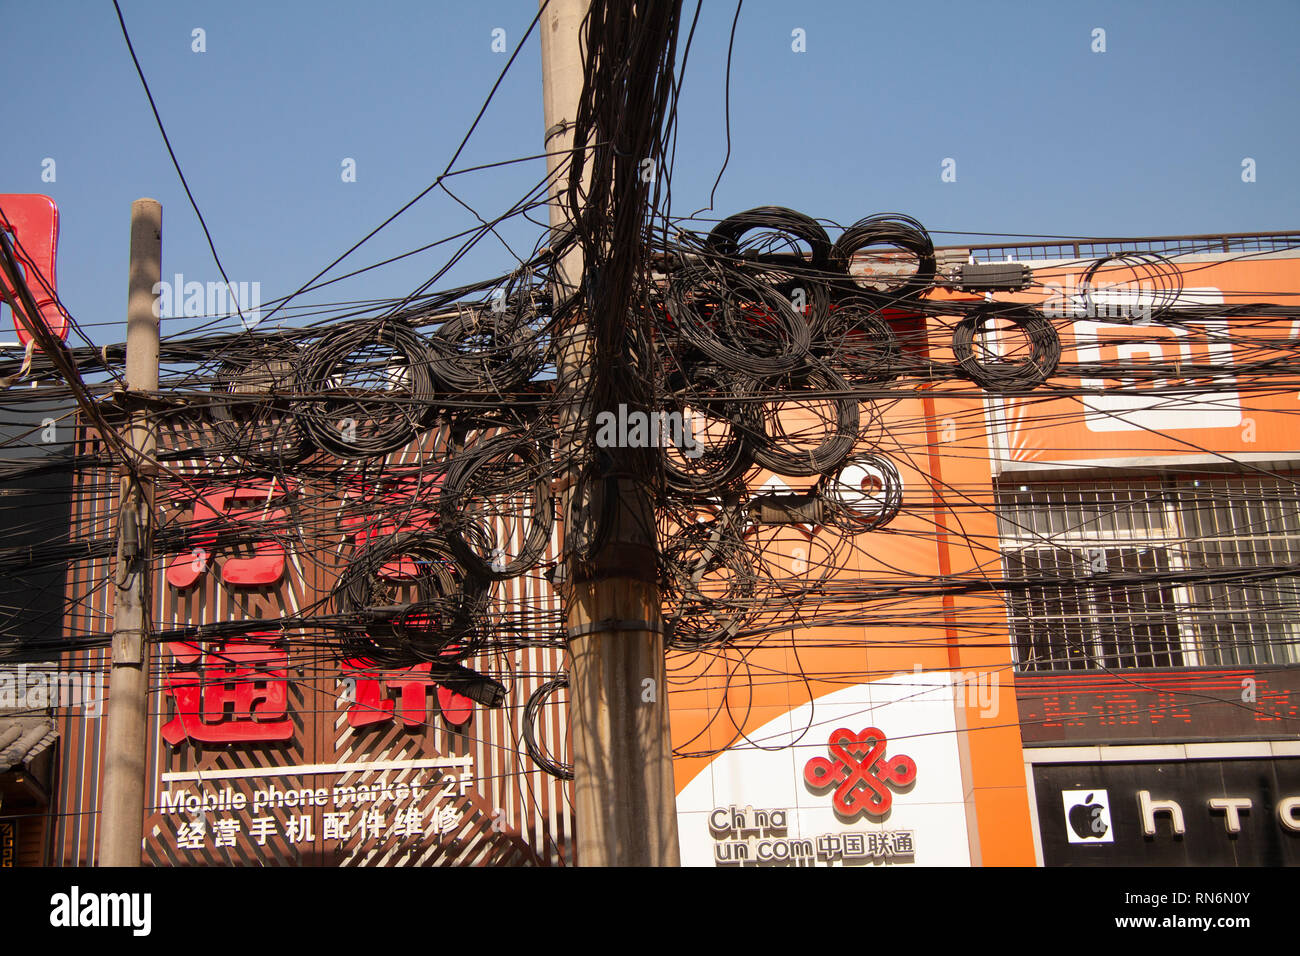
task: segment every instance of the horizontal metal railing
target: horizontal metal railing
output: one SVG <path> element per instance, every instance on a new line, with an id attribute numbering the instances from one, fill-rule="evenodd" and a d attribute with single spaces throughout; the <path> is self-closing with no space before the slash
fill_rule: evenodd
<path id="1" fill-rule="evenodd" d="M 1228 233 L 1172 236 L 1124 237 L 1082 237 L 1066 240 L 1014 242 L 940 247 L 944 249 L 966 249 L 976 262 L 1072 259 L 1082 260 L 1095 259 L 1124 252 L 1148 252 L 1166 256 L 1195 254 L 1300 251 L 1300 230 L 1278 232 Z"/>

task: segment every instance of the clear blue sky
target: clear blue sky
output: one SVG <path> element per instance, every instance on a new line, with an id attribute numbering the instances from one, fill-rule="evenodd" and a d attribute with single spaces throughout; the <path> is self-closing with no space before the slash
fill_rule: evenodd
<path id="1" fill-rule="evenodd" d="M 719 215 L 772 203 L 846 223 L 881 210 L 906 212 L 935 230 L 1101 235 L 1271 230 L 1300 227 L 1300 65 L 1295 54 L 1300 2 L 887 3 L 747 1 L 742 11 L 732 71 L 732 157 L 715 202 Z M 232 280 L 261 283 L 263 301 L 290 292 L 423 188 L 442 170 L 508 56 L 492 52 L 492 29 L 501 27 L 512 50 L 537 9 L 532 2 L 122 2 L 127 23 L 170 136 Z M 63 220 L 58 283 L 65 302 L 98 342 L 122 340 L 130 202 L 151 195 L 164 205 L 164 273 L 205 281 L 220 278 L 159 137 L 108 1 L 32 0 L 0 6 L 12 103 L 0 158 L 0 192 L 45 192 L 58 202 Z M 724 153 L 723 74 L 734 3 L 709 0 L 701 16 L 685 79 L 673 192 L 678 215 L 704 206 Z M 467 166 L 540 152 L 542 136 L 539 43 L 534 33 L 458 165 Z M 467 228 L 474 218 L 445 195 L 431 195 L 355 254 L 340 271 L 366 265 Z M 408 294 L 446 261 L 449 249 L 435 250 L 324 290 L 310 301 L 392 297 Z M 544 175 L 541 161 L 456 178 L 452 188 L 485 216 L 504 210 Z M 446 287 L 504 271 L 515 261 L 498 242 L 485 241 L 439 285 Z M 541 233 L 526 222 L 506 232 L 524 255 Z M 943 159 L 956 159 L 957 182 L 941 182 Z M 341 181 L 343 159 L 356 159 L 357 182 Z M 206 53 L 191 52 L 193 29 L 206 30 Z M 1240 179 L 1245 156 L 1256 160 L 1256 183 Z M 41 182 L 45 158 L 56 160 L 56 182 Z M 1092 53 L 1094 28 L 1105 29 L 1106 52 Z M 804 30 L 806 53 L 791 50 L 794 29 Z"/>

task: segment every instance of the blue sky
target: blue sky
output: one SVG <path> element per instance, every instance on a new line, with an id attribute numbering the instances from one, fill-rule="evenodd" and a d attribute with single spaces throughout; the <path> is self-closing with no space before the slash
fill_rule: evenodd
<path id="1" fill-rule="evenodd" d="M 1299 3 L 968 3 L 784 2 L 747 0 L 737 32 L 731 83 L 732 156 L 716 198 L 717 215 L 774 203 L 845 223 L 878 211 L 908 212 L 933 230 L 1027 234 L 1126 235 L 1287 229 L 1300 224 L 1300 135 L 1296 121 L 1300 69 L 1293 48 L 1300 16 Z M 492 30 L 502 28 L 512 50 L 537 9 L 532 2 L 121 2 L 128 26 L 170 137 L 233 282 L 260 282 L 263 302 L 293 290 L 422 189 L 444 168 L 508 56 L 492 51 Z M 0 157 L 0 191 L 47 193 L 59 203 L 62 219 L 58 285 L 65 302 L 98 343 L 122 340 L 130 202 L 151 195 L 164 206 L 164 272 L 206 282 L 220 278 L 152 119 L 109 2 L 81 0 L 5 4 L 6 59 L 15 109 Z M 673 190 L 675 214 L 705 206 L 724 154 L 723 76 L 734 2 L 706 0 L 686 71 Z M 540 44 L 533 34 L 457 165 L 470 166 L 541 152 Z M 404 252 L 474 225 L 474 218 L 445 194 L 428 196 L 345 262 L 339 273 Z M 444 246 L 322 290 L 307 301 L 388 298 L 409 294 L 445 263 L 451 248 Z M 539 160 L 456 178 L 451 188 L 485 216 L 506 210 L 544 175 Z M 505 271 L 515 260 L 499 242 L 485 240 L 438 285 L 445 288 Z M 520 221 L 504 234 L 525 255 L 541 231 Z M 1255 159 L 1256 182 L 1242 183 L 1241 162 Z M 341 181 L 343 159 L 356 160 L 356 182 Z M 956 182 L 940 181 L 945 158 L 956 160 Z M 205 30 L 206 53 L 191 51 L 195 28 Z M 1091 51 L 1096 28 L 1105 30 L 1105 53 Z M 46 158 L 55 160 L 56 181 L 41 181 Z M 795 29 L 804 31 L 806 52 L 791 50 Z"/>

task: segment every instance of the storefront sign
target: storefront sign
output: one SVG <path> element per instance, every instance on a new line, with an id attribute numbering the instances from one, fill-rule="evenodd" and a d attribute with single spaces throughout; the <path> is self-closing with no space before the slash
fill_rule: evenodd
<path id="1" fill-rule="evenodd" d="M 970 854 L 956 719 L 953 674 L 946 671 L 897 674 L 874 682 L 849 686 L 781 713 L 720 754 L 678 793 L 678 828 L 683 866 L 821 866 L 970 865 Z"/>
<path id="2" fill-rule="evenodd" d="M 453 726 L 464 725 L 473 714 L 473 701 L 446 687 L 430 676 L 431 663 L 423 662 L 404 669 L 384 670 L 368 668 L 358 662 L 350 661 L 344 665 L 344 687 L 341 699 L 348 707 L 348 725 L 354 728 L 389 723 L 396 717 L 408 728 L 423 727 L 429 720 L 428 690 L 433 688 L 442 717 Z"/>
<path id="3" fill-rule="evenodd" d="M 1050 866 L 1194 865 L 1198 866 L 1300 865 L 1300 757 L 1272 760 L 1250 759 L 1035 765 L 1034 776 L 1044 863 Z"/>
<path id="4" fill-rule="evenodd" d="M 912 831 L 852 831 L 821 834 L 815 837 L 793 837 L 789 835 L 788 808 L 768 809 L 716 807 L 709 817 L 709 828 L 714 840 L 714 861 L 719 866 L 804 866 L 861 865 L 876 862 L 910 862 L 915 853 Z"/>
<path id="5" fill-rule="evenodd" d="M 171 587 L 182 590 L 192 587 L 204 577 L 218 551 L 219 527 L 222 519 L 237 520 L 242 528 L 261 523 L 273 528 L 287 519 L 288 511 L 283 507 L 272 507 L 272 502 L 281 501 L 296 488 L 291 481 L 282 485 L 277 478 L 207 491 L 194 502 L 190 523 L 202 529 L 192 537 L 190 551 L 171 558 L 165 576 Z M 267 539 L 256 543 L 252 557 L 227 556 L 221 564 L 220 576 L 225 585 L 243 588 L 273 586 L 282 580 L 286 566 L 286 550 L 269 532 Z"/>
<path id="6" fill-rule="evenodd" d="M 233 639 L 200 652 L 198 645 L 176 642 L 169 645 L 173 657 L 190 668 L 171 672 L 164 680 L 164 692 L 174 700 L 174 716 L 160 728 L 163 737 L 175 747 L 185 740 L 207 743 L 222 743 L 289 740 L 295 728 L 287 713 L 287 652 L 261 641 Z"/>
<path id="7" fill-rule="evenodd" d="M 281 840 L 291 845 L 340 843 L 355 838 L 382 843 L 417 841 L 458 831 L 465 811 L 457 804 L 474 786 L 473 758 L 465 756 L 361 764 L 280 768 L 279 775 L 291 772 L 296 779 L 326 775 L 344 778 L 325 786 L 296 786 L 289 783 L 265 782 L 251 791 L 238 789 L 229 782 L 237 772 L 180 773 L 166 776 L 199 778 L 188 785 L 164 790 L 159 794 L 158 813 L 176 820 L 175 845 L 178 850 L 235 847 L 242 842 L 265 847 L 270 839 Z M 415 774 L 414 779 L 387 779 L 393 772 Z"/>
<path id="8" fill-rule="evenodd" d="M 830 737 L 828 744 L 833 760 L 814 756 L 804 767 L 805 782 L 815 793 L 835 788 L 833 801 L 836 812 L 848 821 L 865 814 L 878 817 L 888 812 L 894 796 L 886 786 L 904 787 L 916 781 L 917 767 L 910 757 L 900 755 L 892 759 L 885 759 L 887 739 L 879 728 L 869 727 L 857 734 L 839 728 Z"/>

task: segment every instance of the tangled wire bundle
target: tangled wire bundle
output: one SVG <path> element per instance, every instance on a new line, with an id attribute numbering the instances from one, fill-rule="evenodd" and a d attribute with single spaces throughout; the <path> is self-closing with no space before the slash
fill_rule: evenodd
<path id="1" fill-rule="evenodd" d="M 463 570 L 445 541 L 428 533 L 401 533 L 357 552 L 339 577 L 332 598 L 336 613 L 364 617 L 343 639 L 341 653 L 344 659 L 366 661 L 383 667 L 406 667 L 424 661 L 441 661 L 472 656 L 481 638 L 487 591 L 482 580 Z"/>
<path id="2" fill-rule="evenodd" d="M 663 458 L 665 481 L 670 490 L 690 496 L 711 496 L 738 479 L 755 463 L 748 435 L 761 433 L 761 424 L 746 405 L 734 401 L 730 375 L 716 365 L 699 363 L 688 367 L 670 370 L 665 376 L 660 406 L 668 415 L 675 415 L 682 433 L 680 446 L 664 447 Z"/>
<path id="3" fill-rule="evenodd" d="M 443 485 L 440 502 L 440 527 L 457 559 L 475 576 L 493 580 L 509 579 L 537 565 L 550 540 L 553 517 L 548 468 L 549 446 L 529 437 L 507 434 L 493 438 L 453 460 Z"/>
<path id="4" fill-rule="evenodd" d="M 1074 310 L 1086 316 L 1102 315 L 1132 319 L 1140 317 L 1144 321 L 1155 321 L 1167 315 L 1181 296 L 1184 286 L 1183 272 L 1166 257 L 1151 252 L 1119 252 L 1099 259 L 1092 263 L 1082 276 L 1079 283 L 1081 301 L 1074 303 Z M 1132 272 L 1134 280 L 1127 289 L 1121 284 L 1103 305 L 1095 301 L 1093 292 L 1108 291 L 1106 284 L 1099 287 L 1094 284 L 1098 275 L 1117 270 Z"/>
<path id="5" fill-rule="evenodd" d="M 682 338 L 712 360 L 724 367 L 760 378 L 769 378 L 795 371 L 803 365 L 812 343 L 810 325 L 783 293 L 742 270 L 723 270 L 701 263 L 683 267 L 671 276 L 666 294 L 667 312 Z"/>
<path id="6" fill-rule="evenodd" d="M 464 312 L 444 323 L 433 336 L 431 344 L 433 376 L 449 390 L 455 392 L 481 392 L 504 395 L 517 389 L 529 380 L 542 365 L 544 356 L 537 331 L 530 326 L 527 316 L 513 310 L 476 310 Z"/>
<path id="7" fill-rule="evenodd" d="M 884 384 L 895 378 L 900 370 L 900 350 L 898 340 L 875 300 L 864 296 L 852 296 L 839 300 L 832 309 L 823 342 L 819 344 L 814 353 L 822 357 L 854 387 Z"/>
<path id="8" fill-rule="evenodd" d="M 739 389 L 741 399 L 752 399 L 763 431 L 751 436 L 754 441 L 753 455 L 757 463 L 779 474 L 789 476 L 811 476 L 832 472 L 852 451 L 857 441 L 860 418 L 859 404 L 844 379 L 827 367 L 814 367 L 799 374 L 785 377 L 778 382 L 777 397 L 770 397 L 771 383 L 748 382 Z"/>
<path id="9" fill-rule="evenodd" d="M 769 286 L 781 294 L 806 321 L 815 337 L 828 314 L 830 297 L 827 272 L 831 265 L 831 244 L 823 227 L 814 219 L 796 211 L 781 207 L 760 207 L 725 218 L 710 232 L 705 248 L 720 256 L 728 258 L 727 269 Z"/>
<path id="10" fill-rule="evenodd" d="M 991 391 L 1006 391 L 1030 388 L 1044 382 L 1056 370 L 1061 354 L 1060 339 L 1051 323 L 1037 309 L 1017 304 L 996 303 L 978 307 L 965 317 L 954 329 L 952 348 L 959 367 L 973 381 Z"/>
<path id="11" fill-rule="evenodd" d="M 426 339 L 403 323 L 390 320 L 343 327 L 326 334 L 309 349 L 299 363 L 300 398 L 293 407 L 317 446 L 342 459 L 381 456 L 401 449 L 413 439 L 430 413 L 436 393 L 430 367 L 432 358 Z"/>
<path id="12" fill-rule="evenodd" d="M 896 279 L 883 279 L 872 282 L 879 290 L 901 298 L 918 296 L 932 285 L 936 271 L 936 260 L 933 242 L 925 228 L 913 218 L 896 213 L 883 213 L 864 218 L 845 230 L 832 248 L 830 259 L 832 267 L 845 274 L 849 273 L 853 260 L 866 250 L 882 246 L 901 251 L 916 262 L 915 270 Z M 882 258 L 883 263 L 896 264 L 898 257 L 897 253 L 886 253 Z"/>
<path id="13" fill-rule="evenodd" d="M 662 560 L 665 572 L 664 618 L 669 630 L 671 645 L 678 648 L 696 648 L 724 643 L 734 638 L 758 611 L 755 595 L 757 579 L 752 555 L 734 524 L 731 513 L 725 510 L 709 522 L 687 524 L 680 528 L 665 547 Z"/>
<path id="14" fill-rule="evenodd" d="M 295 464 L 311 453 L 310 443 L 291 410 L 288 396 L 296 389 L 295 361 L 299 350 L 291 341 L 268 339 L 258 343 L 251 355 L 222 362 L 217 370 L 213 389 L 223 400 L 211 402 L 208 411 L 216 432 L 232 453 L 252 463 L 274 467 Z"/>

